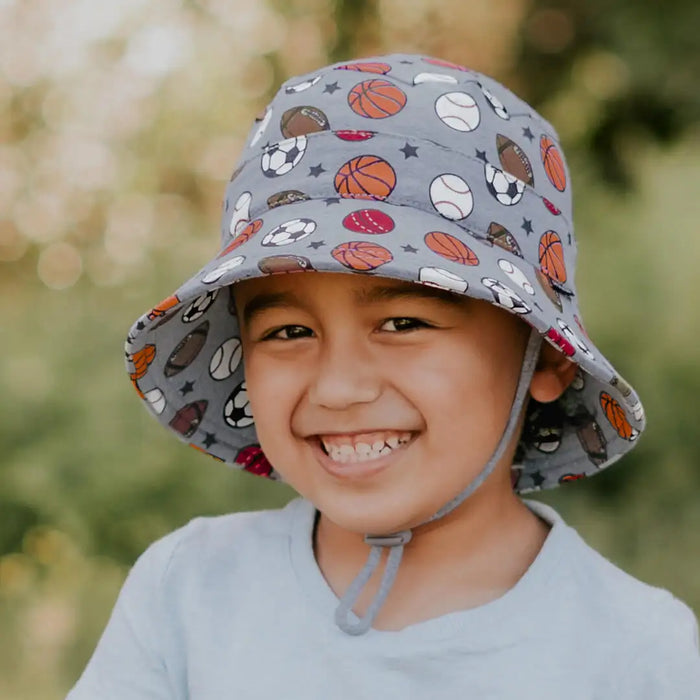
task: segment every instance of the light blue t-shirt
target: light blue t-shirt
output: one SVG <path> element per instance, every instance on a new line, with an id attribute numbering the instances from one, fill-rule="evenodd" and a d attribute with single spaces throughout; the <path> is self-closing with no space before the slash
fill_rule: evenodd
<path id="1" fill-rule="evenodd" d="M 312 533 L 315 510 L 310 502 L 299 497 L 282 509 L 197 518 L 151 545 L 136 562 L 123 586 L 107 626 L 84 673 L 67 698 L 73 700 L 220 700 L 297 698 L 305 700 L 409 699 L 570 700 L 698 700 L 700 696 L 700 659 L 697 620 L 690 609 L 666 590 L 645 585 L 622 571 L 590 547 L 551 507 L 530 499 L 523 502 L 552 526 L 541 551 L 522 578 L 504 596 L 483 605 L 411 625 L 400 631 L 371 630 L 363 636 L 347 636 L 333 621 L 338 600 L 324 579 L 312 552 Z"/>

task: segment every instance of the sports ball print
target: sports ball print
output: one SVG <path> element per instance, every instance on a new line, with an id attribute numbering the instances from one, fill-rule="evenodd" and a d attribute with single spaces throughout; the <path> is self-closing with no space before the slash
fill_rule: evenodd
<path id="1" fill-rule="evenodd" d="M 391 67 L 388 63 L 374 62 L 355 62 L 353 63 L 347 64 L 335 67 L 336 70 L 348 70 L 379 74 L 385 74 L 391 71 Z"/>
<path id="2" fill-rule="evenodd" d="M 268 257 L 261 259 L 258 263 L 258 269 L 265 274 L 277 274 L 310 271 L 315 271 L 309 259 L 303 256 L 291 255 L 277 255 Z"/>
<path id="3" fill-rule="evenodd" d="M 346 129 L 342 130 L 337 130 L 333 132 L 335 136 L 344 141 L 364 141 L 372 138 L 376 132 L 368 130 L 363 130 Z"/>
<path id="4" fill-rule="evenodd" d="M 599 466 L 608 460 L 607 448 L 607 442 L 603 432 L 593 416 L 584 409 L 585 413 L 575 416 L 575 421 L 578 426 L 576 432 L 579 442 L 593 464 Z"/>
<path id="5" fill-rule="evenodd" d="M 552 285 L 551 280 L 540 270 L 535 269 L 535 276 L 546 296 L 556 307 L 559 311 L 563 311 L 560 294 Z"/>
<path id="6" fill-rule="evenodd" d="M 242 357 L 242 345 L 239 337 L 232 337 L 222 343 L 215 351 L 211 358 L 209 365 L 209 374 L 215 381 L 221 381 L 229 378 L 239 367 Z"/>
<path id="7" fill-rule="evenodd" d="M 388 249 L 382 246 L 371 242 L 361 241 L 349 241 L 335 247 L 331 252 L 331 256 L 343 265 L 351 270 L 359 272 L 364 272 L 375 269 L 393 260 L 393 255 Z"/>
<path id="8" fill-rule="evenodd" d="M 390 232 L 394 229 L 395 224 L 393 219 L 387 214 L 382 211 L 375 209 L 361 209 L 346 215 L 342 221 L 342 225 L 347 229 L 356 233 L 377 234 L 382 234 Z"/>
<path id="9" fill-rule="evenodd" d="M 526 443 L 531 445 L 540 452 L 547 454 L 554 454 L 561 445 L 563 434 L 563 416 L 556 408 L 554 403 L 533 403 L 533 409 L 528 411 L 523 429 L 523 438 Z"/>
<path id="10" fill-rule="evenodd" d="M 235 236 L 239 234 L 248 222 L 250 206 L 252 199 L 251 192 L 245 191 L 237 199 L 232 212 L 232 217 L 229 226 L 229 231 L 230 235 Z"/>
<path id="11" fill-rule="evenodd" d="M 234 428 L 244 428 L 252 425 L 253 421 L 252 411 L 248 400 L 245 381 L 243 381 L 234 389 L 225 402 L 223 410 L 223 418 L 227 425 Z"/>
<path id="12" fill-rule="evenodd" d="M 403 109 L 407 102 L 406 94 L 393 83 L 385 79 L 372 79 L 356 84 L 348 94 L 348 103 L 353 112 L 363 117 L 374 119 L 382 119 L 396 115 Z"/>
<path id="13" fill-rule="evenodd" d="M 540 139 L 540 155 L 545 172 L 549 180 L 554 187 L 562 193 L 566 187 L 566 175 L 563 160 L 557 146 L 552 139 L 543 134 Z"/>
<path id="14" fill-rule="evenodd" d="M 267 233 L 261 241 L 261 246 L 282 246 L 291 244 L 303 239 L 312 234 L 316 229 L 316 222 L 307 218 L 296 218 L 280 224 Z"/>
<path id="15" fill-rule="evenodd" d="M 144 393 L 144 397 L 150 410 L 157 415 L 161 415 L 165 409 L 166 405 L 166 400 L 162 391 L 158 387 Z"/>
<path id="16" fill-rule="evenodd" d="M 244 262 L 246 256 L 236 256 L 224 262 L 208 273 L 201 280 L 203 284 L 212 284 L 217 282 L 229 272 L 238 267 Z"/>
<path id="17" fill-rule="evenodd" d="M 195 359 L 204 346 L 209 330 L 210 325 L 208 321 L 204 321 L 187 334 L 178 344 L 174 349 L 166 361 L 164 369 L 164 375 L 169 378 L 176 375 L 188 367 Z"/>
<path id="18" fill-rule="evenodd" d="M 386 199 L 392 192 L 396 184 L 396 173 L 390 164 L 385 160 L 375 155 L 361 155 L 350 160 L 343 164 L 337 172 L 334 181 L 336 191 L 343 197 L 380 200 Z"/>
<path id="19" fill-rule="evenodd" d="M 158 318 L 165 316 L 168 311 L 179 304 L 180 300 L 176 295 L 170 295 L 150 310 L 147 315 L 148 320 L 152 321 Z"/>
<path id="20" fill-rule="evenodd" d="M 250 143 L 250 146 L 254 146 L 261 138 L 271 120 L 272 114 L 272 109 L 268 106 L 260 120 L 258 127 L 253 136 Z"/>
<path id="21" fill-rule="evenodd" d="M 491 108 L 497 116 L 504 120 L 509 120 L 510 118 L 508 111 L 501 101 L 489 90 L 481 83 L 477 82 L 478 85 Z"/>
<path id="22" fill-rule="evenodd" d="M 444 217 L 451 220 L 460 220 L 466 218 L 472 212 L 474 203 L 472 192 L 468 184 L 458 175 L 447 173 L 443 173 L 435 178 L 431 183 L 429 190 L 430 200 L 435 209 Z"/>
<path id="23" fill-rule="evenodd" d="M 535 291 L 527 276 L 518 267 L 508 260 L 500 259 L 498 261 L 499 268 L 507 275 L 511 282 L 512 282 L 528 294 L 532 296 L 535 296 Z"/>
<path id="24" fill-rule="evenodd" d="M 433 267 L 421 267 L 419 271 L 418 282 L 430 286 L 435 287 L 449 291 L 453 291 L 463 293 L 468 289 L 468 282 L 460 276 L 441 268 Z"/>
<path id="25" fill-rule="evenodd" d="M 452 129 L 463 132 L 470 132 L 476 129 L 480 122 L 480 113 L 478 105 L 472 96 L 464 92 L 452 92 L 441 95 L 436 101 L 434 107 L 436 113 L 442 122 Z"/>
<path id="26" fill-rule="evenodd" d="M 561 210 L 554 205 L 548 198 L 542 197 L 543 203 L 550 213 L 556 216 L 561 215 Z"/>
<path id="27" fill-rule="evenodd" d="M 567 274 L 564 259 L 564 252 L 562 242 L 558 234 L 552 230 L 546 232 L 541 236 L 538 253 L 541 272 L 552 281 L 560 283 L 565 283 L 567 279 Z"/>
<path id="28" fill-rule="evenodd" d="M 235 463 L 241 466 L 244 470 L 256 475 L 270 478 L 274 478 L 274 471 L 272 466 L 267 459 L 259 445 L 253 445 L 242 448 L 235 457 Z"/>
<path id="29" fill-rule="evenodd" d="M 585 473 L 577 473 L 575 474 L 571 473 L 562 475 L 559 479 L 559 483 L 562 484 L 580 480 L 586 477 Z"/>
<path id="30" fill-rule="evenodd" d="M 531 186 L 535 183 L 531 164 L 521 147 L 508 137 L 498 133 L 496 139 L 497 151 L 499 156 L 499 160 L 504 171 L 509 173 Z"/>
<path id="31" fill-rule="evenodd" d="M 517 314 L 524 315 L 531 312 L 530 308 L 521 297 L 520 297 L 511 289 L 502 283 L 492 278 L 482 278 L 482 284 L 491 292 L 496 303 L 507 310 Z"/>
<path id="32" fill-rule="evenodd" d="M 458 83 L 457 79 L 453 76 L 441 73 L 427 72 L 423 72 L 414 76 L 413 81 L 414 86 L 424 83 L 435 83 L 456 84 Z"/>
<path id="33" fill-rule="evenodd" d="M 590 359 L 593 359 L 594 357 L 589 348 L 578 337 L 567 323 L 560 318 L 557 318 L 557 324 L 566 338 L 583 354 Z"/>
<path id="34" fill-rule="evenodd" d="M 465 66 L 451 62 L 446 60 L 429 57 L 423 57 L 422 59 L 423 61 L 432 65 L 448 68 L 464 72 L 467 72 L 468 70 Z"/>
<path id="35" fill-rule="evenodd" d="M 507 230 L 504 226 L 496 222 L 491 222 L 487 232 L 487 241 L 493 245 L 497 245 L 504 250 L 513 254 L 519 257 L 523 257 L 519 244 L 511 232 Z"/>
<path id="36" fill-rule="evenodd" d="M 496 199 L 500 203 L 506 206 L 512 206 L 518 203 L 522 198 L 525 187 L 525 183 L 518 178 L 488 163 L 484 163 L 484 175 L 488 190 Z"/>
<path id="37" fill-rule="evenodd" d="M 208 401 L 204 400 L 198 400 L 182 407 L 169 422 L 171 428 L 183 436 L 187 438 L 191 437 L 195 432 L 199 426 L 206 412 Z"/>
<path id="38" fill-rule="evenodd" d="M 606 417 L 619 436 L 626 440 L 633 441 L 638 437 L 639 433 L 629 422 L 624 410 L 616 400 L 606 392 L 601 392 L 599 398 L 600 404 Z"/>
<path id="39" fill-rule="evenodd" d="M 302 159 L 307 147 L 307 140 L 305 136 L 299 136 L 281 141 L 271 145 L 266 148 L 261 157 L 261 168 L 265 176 L 270 178 L 277 177 L 284 175 L 291 171 Z"/>
<path id="40" fill-rule="evenodd" d="M 435 231 L 426 234 L 424 238 L 424 242 L 429 249 L 446 259 L 459 264 L 471 266 L 475 266 L 479 264 L 479 259 L 473 250 L 456 237 L 446 233 Z"/>
<path id="41" fill-rule="evenodd" d="M 285 89 L 286 94 L 296 94 L 307 90 L 317 84 L 322 77 L 318 75 L 311 79 L 302 81 L 298 83 L 291 85 L 287 86 Z"/>
<path id="42" fill-rule="evenodd" d="M 551 326 L 547 331 L 544 337 L 555 347 L 562 351 L 567 357 L 573 357 L 576 353 L 576 349 L 572 343 L 567 338 L 563 336 L 561 332 Z"/>
<path id="43" fill-rule="evenodd" d="M 280 128 L 282 135 L 286 138 L 291 138 L 327 130 L 330 128 L 328 119 L 324 112 L 316 107 L 315 106 L 299 106 L 288 109 L 283 114 L 280 121 Z"/>
<path id="44" fill-rule="evenodd" d="M 220 258 L 225 256 L 247 241 L 259 231 L 263 224 L 262 219 L 255 219 L 255 220 L 248 222 L 235 238 L 216 256 Z"/>
<path id="45" fill-rule="evenodd" d="M 309 200 L 311 198 L 304 193 L 298 190 L 285 190 L 269 196 L 266 200 L 269 208 L 272 209 L 277 207 L 295 203 L 296 202 Z"/>
<path id="46" fill-rule="evenodd" d="M 195 321 L 201 317 L 210 307 L 214 302 L 219 292 L 218 288 L 197 297 L 184 310 L 181 318 L 184 323 L 190 323 Z"/>
<path id="47" fill-rule="evenodd" d="M 147 372 L 149 367 L 154 360 L 156 355 L 156 346 L 153 344 L 147 344 L 142 349 L 127 356 L 127 358 L 133 365 L 134 369 L 131 375 L 132 383 L 142 378 Z"/>

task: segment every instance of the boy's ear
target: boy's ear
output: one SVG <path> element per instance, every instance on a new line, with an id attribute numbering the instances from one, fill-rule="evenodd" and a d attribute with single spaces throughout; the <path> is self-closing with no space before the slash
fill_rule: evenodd
<path id="1" fill-rule="evenodd" d="M 530 394 L 532 398 L 541 403 L 548 403 L 559 398 L 572 382 L 576 374 L 578 366 L 557 349 L 545 342 L 541 347 L 539 359 L 530 385 Z"/>

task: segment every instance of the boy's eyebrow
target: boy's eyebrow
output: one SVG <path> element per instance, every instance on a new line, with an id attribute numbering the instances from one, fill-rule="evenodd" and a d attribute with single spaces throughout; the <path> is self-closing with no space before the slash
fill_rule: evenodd
<path id="1" fill-rule="evenodd" d="M 398 285 L 381 285 L 366 289 L 356 290 L 353 296 L 356 303 L 360 305 L 370 304 L 402 298 L 426 298 L 439 301 L 454 306 L 464 305 L 465 297 L 457 293 L 431 286 L 409 282 L 405 282 Z M 270 292 L 259 294 L 250 299 L 243 307 L 243 323 L 247 326 L 253 318 L 264 310 L 277 307 L 304 306 L 303 302 L 292 292 Z"/>

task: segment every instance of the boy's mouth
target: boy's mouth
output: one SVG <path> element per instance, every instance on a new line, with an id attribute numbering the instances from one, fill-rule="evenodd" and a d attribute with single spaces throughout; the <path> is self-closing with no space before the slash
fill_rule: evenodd
<path id="1" fill-rule="evenodd" d="M 327 457 L 335 463 L 344 464 L 349 464 L 372 461 L 385 456 L 411 442 L 418 433 L 410 431 L 382 430 L 373 432 L 338 435 L 318 435 L 313 438 Z"/>

